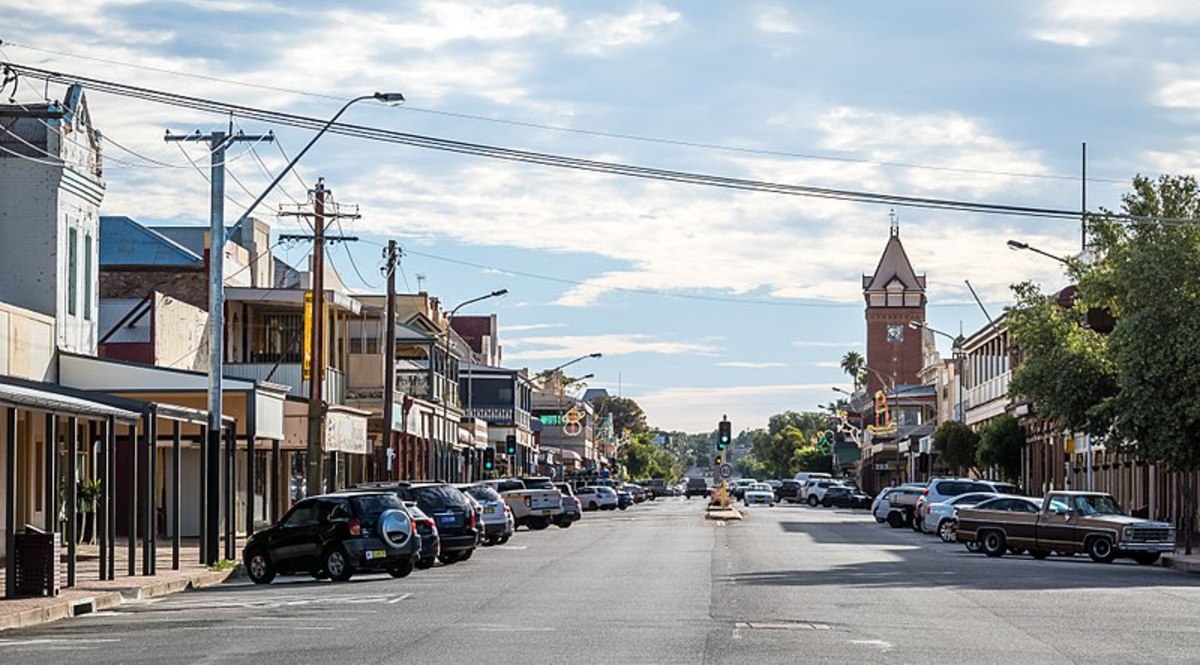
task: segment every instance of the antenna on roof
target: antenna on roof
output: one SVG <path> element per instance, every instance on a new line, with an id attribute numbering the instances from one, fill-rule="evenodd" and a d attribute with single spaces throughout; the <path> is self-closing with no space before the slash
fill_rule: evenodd
<path id="1" fill-rule="evenodd" d="M 890 229 L 891 236 L 898 237 L 899 233 L 899 217 L 894 208 L 889 209 Z"/>
<path id="2" fill-rule="evenodd" d="M 417 273 L 416 277 L 418 284 L 418 292 L 424 292 L 423 284 L 426 278 L 426 275 L 422 273 Z"/>

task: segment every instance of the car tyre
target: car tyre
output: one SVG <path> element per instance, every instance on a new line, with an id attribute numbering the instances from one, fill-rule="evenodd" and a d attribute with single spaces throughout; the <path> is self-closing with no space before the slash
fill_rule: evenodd
<path id="1" fill-rule="evenodd" d="M 898 529 L 904 526 L 904 516 L 898 511 L 892 511 L 887 515 L 886 521 L 889 526 L 894 529 Z"/>
<path id="2" fill-rule="evenodd" d="M 498 541 L 497 540 L 498 544 L 502 545 L 508 542 L 511 536 L 507 535 L 503 535 L 505 536 L 500 537 Z"/>
<path id="3" fill-rule="evenodd" d="M 456 552 L 447 553 L 438 555 L 437 559 L 444 565 L 451 565 L 458 562 L 460 559 L 460 554 Z"/>
<path id="4" fill-rule="evenodd" d="M 953 520 L 949 519 L 944 519 L 939 523 L 937 531 L 939 537 L 943 542 L 948 543 L 956 542 L 957 539 L 955 526 Z"/>
<path id="5" fill-rule="evenodd" d="M 1116 557 L 1116 552 L 1110 539 L 1103 536 L 1094 536 L 1086 542 L 1085 548 L 1089 556 L 1094 562 L 1101 563 L 1111 563 Z"/>
<path id="6" fill-rule="evenodd" d="M 547 528 L 550 524 L 549 520 L 544 518 L 534 519 L 529 521 L 527 525 L 531 530 L 543 530 Z"/>
<path id="7" fill-rule="evenodd" d="M 276 577 L 276 572 L 266 552 L 262 550 L 255 550 L 248 555 L 245 560 L 245 567 L 247 575 L 252 582 L 256 584 L 269 584 Z"/>
<path id="8" fill-rule="evenodd" d="M 388 573 L 394 578 L 403 578 L 409 576 L 412 572 L 414 568 L 413 560 L 407 558 L 388 569 Z"/>
<path id="9" fill-rule="evenodd" d="M 1141 553 L 1138 553 L 1131 555 L 1135 562 L 1140 565 L 1147 566 L 1153 565 L 1159 561 L 1161 554 L 1156 552 L 1145 552 Z"/>
<path id="10" fill-rule="evenodd" d="M 1028 552 L 1034 559 L 1039 560 L 1044 560 L 1050 556 L 1050 552 L 1046 550 L 1040 550 L 1032 549 Z"/>
<path id="11" fill-rule="evenodd" d="M 969 541 L 964 543 L 967 550 L 972 553 L 977 553 L 981 551 L 981 546 L 980 542 L 976 541 Z"/>
<path id="12" fill-rule="evenodd" d="M 329 576 L 327 572 L 321 569 L 311 570 L 310 574 L 314 579 L 319 580 L 325 580 L 329 578 Z"/>
<path id="13" fill-rule="evenodd" d="M 1007 546 L 1006 539 L 1003 533 L 999 531 L 992 530 L 984 533 L 981 540 L 981 551 L 989 557 L 996 558 L 1003 556 L 1007 550 Z"/>
<path id="14" fill-rule="evenodd" d="M 322 569 L 327 571 L 331 580 L 338 582 L 348 581 L 351 577 L 353 573 L 348 556 L 340 546 L 335 546 L 326 551 L 322 563 Z"/>
<path id="15" fill-rule="evenodd" d="M 923 533 L 922 521 L 914 517 L 909 522 L 909 526 L 914 532 Z"/>
<path id="16" fill-rule="evenodd" d="M 475 550 L 473 547 L 472 549 L 468 549 L 461 552 L 458 559 L 460 561 L 464 561 L 468 560 L 472 557 Z"/>
<path id="17" fill-rule="evenodd" d="M 588 504 L 588 509 L 593 511 L 598 510 L 598 504 L 593 501 Z"/>
<path id="18" fill-rule="evenodd" d="M 815 495 L 808 496 L 807 502 L 810 507 L 817 507 L 819 502 Z"/>
<path id="19" fill-rule="evenodd" d="M 428 569 L 433 567 L 436 561 L 436 557 L 428 557 L 416 560 L 415 567 L 422 570 Z"/>

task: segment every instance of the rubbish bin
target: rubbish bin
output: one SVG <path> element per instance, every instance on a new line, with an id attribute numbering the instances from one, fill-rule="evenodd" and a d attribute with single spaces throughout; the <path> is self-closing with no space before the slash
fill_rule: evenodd
<path id="1" fill-rule="evenodd" d="M 15 593 L 19 596 L 57 596 L 60 591 L 60 569 L 61 533 L 47 533 L 27 525 L 25 532 L 15 534 L 15 550 L 13 554 L 16 571 Z"/>

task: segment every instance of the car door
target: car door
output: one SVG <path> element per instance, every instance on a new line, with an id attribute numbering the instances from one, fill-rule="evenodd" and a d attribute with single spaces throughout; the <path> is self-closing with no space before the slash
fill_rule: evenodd
<path id="1" fill-rule="evenodd" d="M 319 551 L 319 508 L 317 499 L 306 499 L 296 504 L 281 522 L 279 536 L 274 542 L 271 554 L 272 559 L 279 568 L 285 570 L 294 570 L 312 566 Z"/>
<path id="2" fill-rule="evenodd" d="M 1005 502 L 1005 509 L 1008 513 L 1006 520 L 1006 536 L 1011 547 L 1032 548 L 1037 547 L 1037 528 L 1038 514 L 1035 506 L 1026 501 L 1018 499 L 1010 499 Z"/>
<path id="3" fill-rule="evenodd" d="M 1059 551 L 1074 551 L 1078 549 L 1075 542 L 1075 516 L 1070 495 L 1051 495 L 1047 498 L 1046 505 L 1040 516 L 1037 528 L 1038 548 Z"/>

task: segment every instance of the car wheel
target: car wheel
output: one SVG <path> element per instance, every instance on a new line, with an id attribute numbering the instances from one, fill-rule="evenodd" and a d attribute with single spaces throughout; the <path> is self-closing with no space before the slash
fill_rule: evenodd
<path id="1" fill-rule="evenodd" d="M 912 530 L 919 533 L 923 531 L 922 521 L 914 517 L 910 520 L 909 525 Z"/>
<path id="2" fill-rule="evenodd" d="M 946 543 L 952 543 L 956 541 L 956 537 L 955 526 L 953 520 L 945 519 L 938 525 L 938 534 L 941 540 Z"/>
<path id="3" fill-rule="evenodd" d="M 387 572 L 394 578 L 402 578 L 406 577 L 412 573 L 414 566 L 412 559 L 406 559 L 392 567 Z"/>
<path id="4" fill-rule="evenodd" d="M 464 561 L 468 560 L 472 557 L 475 550 L 472 548 L 461 552 L 459 556 L 459 561 Z"/>
<path id="5" fill-rule="evenodd" d="M 965 543 L 965 547 L 969 552 L 973 553 L 977 553 L 981 551 L 981 544 L 977 541 L 969 541 Z"/>
<path id="6" fill-rule="evenodd" d="M 502 545 L 508 542 L 510 538 L 510 536 L 508 535 L 504 535 L 498 540 L 498 544 Z"/>
<path id="7" fill-rule="evenodd" d="M 1034 559 L 1039 560 L 1043 560 L 1047 558 L 1050 554 L 1050 552 L 1046 550 L 1040 550 L 1032 549 L 1028 552 Z"/>
<path id="8" fill-rule="evenodd" d="M 886 521 L 889 526 L 894 529 L 898 529 L 904 526 L 904 516 L 898 511 L 892 511 L 887 515 Z"/>
<path id="9" fill-rule="evenodd" d="M 437 558 L 443 565 L 451 565 L 458 562 L 460 559 L 459 553 L 455 552 L 440 554 Z"/>
<path id="10" fill-rule="evenodd" d="M 310 575 L 315 579 L 320 580 L 324 580 L 330 578 L 327 572 L 321 569 L 320 569 L 310 571 Z"/>
<path id="11" fill-rule="evenodd" d="M 269 584 L 274 578 L 276 573 L 268 557 L 264 551 L 260 550 L 256 550 L 246 557 L 245 562 L 245 569 L 250 580 L 256 584 Z"/>
<path id="12" fill-rule="evenodd" d="M 1145 566 L 1153 565 L 1159 561 L 1161 554 L 1156 552 L 1149 552 L 1145 553 L 1141 553 L 1133 554 L 1132 557 L 1137 564 Z"/>
<path id="13" fill-rule="evenodd" d="M 1019 556 L 1025 553 L 1027 551 L 1023 548 L 1015 547 L 1008 547 L 1008 553 Z"/>
<path id="14" fill-rule="evenodd" d="M 590 510 L 594 511 L 598 509 L 598 504 L 594 501 L 589 503 L 589 510 Z"/>
<path id="15" fill-rule="evenodd" d="M 1115 559 L 1116 553 L 1111 540 L 1103 536 L 1094 536 L 1086 542 L 1085 547 L 1089 556 L 1094 562 L 1101 563 L 1110 563 Z"/>
<path id="16" fill-rule="evenodd" d="M 323 559 L 322 566 L 324 570 L 328 572 L 330 579 L 337 582 L 341 582 L 349 580 L 353 574 L 350 565 L 348 557 L 343 549 L 338 545 L 327 550 Z"/>
<path id="17" fill-rule="evenodd" d="M 999 531 L 992 530 L 984 533 L 981 544 L 981 549 L 983 553 L 989 557 L 996 558 L 1004 555 L 1007 548 L 1006 543 L 1006 539 L 1003 533 Z"/>
<path id="18" fill-rule="evenodd" d="M 544 518 L 540 519 L 530 520 L 528 524 L 529 528 L 533 530 L 543 530 L 549 527 L 549 520 Z"/>
<path id="19" fill-rule="evenodd" d="M 818 503 L 818 500 L 816 496 L 808 496 L 807 502 L 810 507 L 817 507 Z"/>
<path id="20" fill-rule="evenodd" d="M 568 518 L 564 518 L 556 522 L 556 526 L 564 529 L 568 528 L 572 525 L 572 521 Z"/>
<path id="21" fill-rule="evenodd" d="M 422 558 L 417 560 L 415 567 L 422 570 L 431 568 L 434 566 L 436 559 L 435 557 L 429 557 L 427 558 Z"/>
<path id="22" fill-rule="evenodd" d="M 874 515 L 874 520 L 878 523 L 884 523 L 886 519 L 875 516 Z"/>

